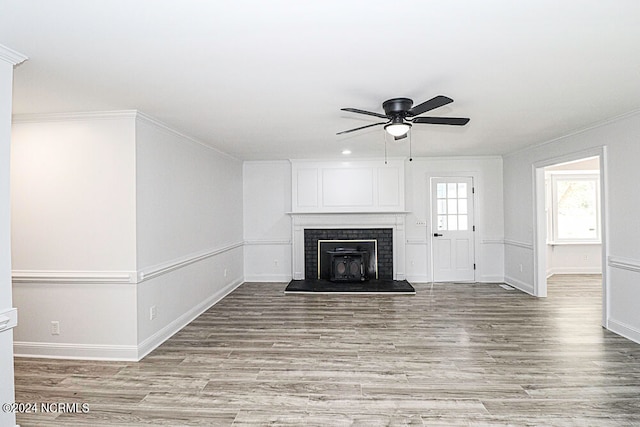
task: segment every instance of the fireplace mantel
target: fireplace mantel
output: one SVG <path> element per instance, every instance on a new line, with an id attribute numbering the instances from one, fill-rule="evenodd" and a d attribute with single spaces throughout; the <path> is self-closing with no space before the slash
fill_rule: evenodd
<path id="1" fill-rule="evenodd" d="M 405 217 L 407 212 L 345 213 L 305 213 L 291 212 L 292 222 L 292 263 L 294 280 L 304 280 L 304 230 L 308 229 L 337 228 L 343 229 L 380 228 L 391 228 L 393 232 L 393 280 L 405 280 Z"/>

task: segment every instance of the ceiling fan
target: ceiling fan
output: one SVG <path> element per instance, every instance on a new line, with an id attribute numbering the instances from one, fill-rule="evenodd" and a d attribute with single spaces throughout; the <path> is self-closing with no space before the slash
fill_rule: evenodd
<path id="1" fill-rule="evenodd" d="M 348 133 L 379 125 L 385 125 L 384 129 L 397 140 L 405 138 L 413 123 L 461 126 L 465 125 L 469 122 L 470 118 L 442 117 L 415 117 L 424 113 L 453 102 L 453 99 L 440 95 L 413 107 L 413 100 L 406 98 L 395 98 L 384 101 L 382 105 L 385 114 L 352 108 L 343 108 L 340 110 L 344 111 L 373 116 L 388 120 L 336 133 L 339 135 Z"/>

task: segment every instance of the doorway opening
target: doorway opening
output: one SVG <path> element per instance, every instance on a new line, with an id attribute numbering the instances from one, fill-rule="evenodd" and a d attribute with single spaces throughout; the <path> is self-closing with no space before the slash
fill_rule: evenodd
<path id="1" fill-rule="evenodd" d="M 602 325 L 606 327 L 607 290 L 606 271 L 606 234 L 605 207 L 606 203 L 605 184 L 605 147 L 552 159 L 534 165 L 535 223 L 534 256 L 534 296 L 547 297 L 549 280 L 556 286 L 580 279 L 580 275 L 584 275 L 585 281 L 600 281 L 602 290 Z"/>

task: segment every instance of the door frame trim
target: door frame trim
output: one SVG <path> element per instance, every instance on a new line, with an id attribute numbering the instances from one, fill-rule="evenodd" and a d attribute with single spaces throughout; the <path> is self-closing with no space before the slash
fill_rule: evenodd
<path id="1" fill-rule="evenodd" d="M 537 297 L 547 297 L 546 256 L 546 246 L 547 229 L 545 209 L 545 179 L 544 168 L 561 163 L 569 162 L 591 157 L 599 157 L 600 175 L 600 214 L 602 273 L 602 326 L 608 330 L 609 296 L 609 266 L 607 262 L 609 252 L 608 243 L 608 193 L 606 189 L 608 184 L 607 167 L 607 146 L 601 146 L 553 157 L 533 163 L 532 168 L 533 202 L 533 237 L 533 281 L 533 295 Z"/>

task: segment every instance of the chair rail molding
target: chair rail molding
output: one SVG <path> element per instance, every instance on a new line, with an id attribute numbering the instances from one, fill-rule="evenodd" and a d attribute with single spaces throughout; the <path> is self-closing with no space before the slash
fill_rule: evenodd
<path id="1" fill-rule="evenodd" d="M 64 283 L 111 284 L 137 284 L 138 273 L 134 271 L 70 271 L 28 270 L 12 270 L 12 283 Z"/>
<path id="2" fill-rule="evenodd" d="M 504 244 L 508 246 L 510 246 L 533 250 L 533 244 L 531 243 L 523 242 L 515 240 L 505 238 L 504 240 Z"/>
<path id="3" fill-rule="evenodd" d="M 608 256 L 608 265 L 613 268 L 622 269 L 638 273 L 640 273 L 640 260 L 635 260 L 633 259 L 614 256 Z"/>
<path id="4" fill-rule="evenodd" d="M 245 242 L 235 242 L 219 247 L 195 253 L 143 269 L 137 273 L 137 283 L 152 279 L 159 276 L 184 267 L 189 265 L 221 254 L 242 247 Z"/>
<path id="5" fill-rule="evenodd" d="M 120 284 L 124 285 L 140 283 L 192 264 L 224 253 L 242 247 L 245 242 L 237 242 L 199 252 L 181 257 L 137 271 L 72 271 L 24 270 L 12 270 L 12 283 L 35 283 L 44 284 L 48 283 L 63 284 L 76 284 L 80 283 L 91 284 Z"/>

